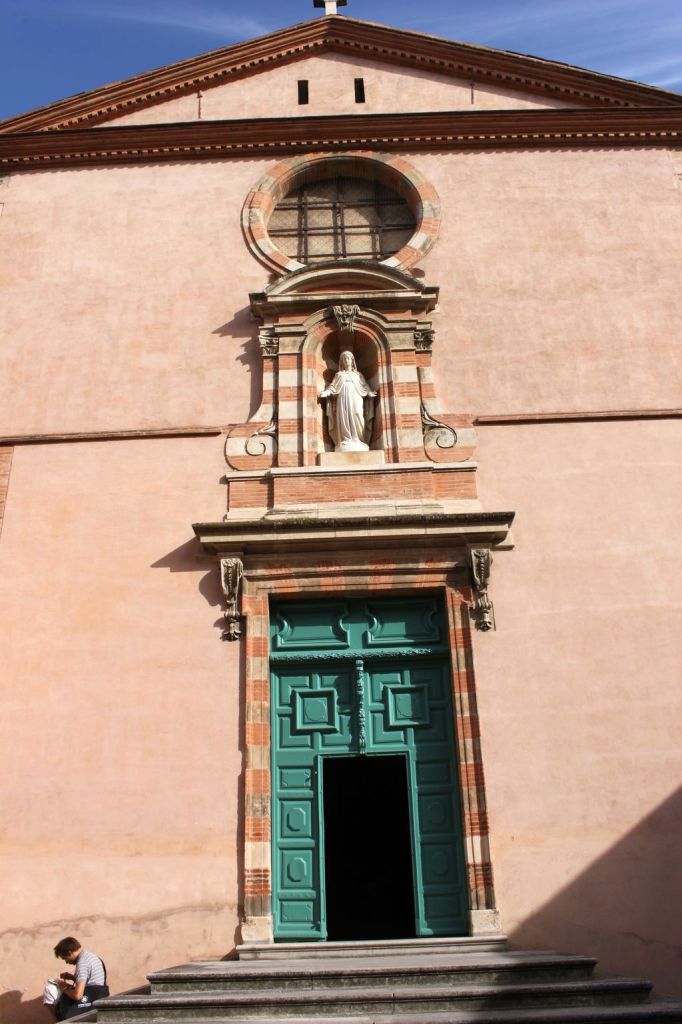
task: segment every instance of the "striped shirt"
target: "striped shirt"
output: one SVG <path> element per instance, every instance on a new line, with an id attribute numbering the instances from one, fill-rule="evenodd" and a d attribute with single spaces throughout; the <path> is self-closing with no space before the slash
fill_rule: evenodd
<path id="1" fill-rule="evenodd" d="M 84 980 L 87 985 L 105 985 L 105 973 L 104 966 L 100 958 L 87 950 L 82 950 L 75 965 L 74 980 L 75 985 Z"/>

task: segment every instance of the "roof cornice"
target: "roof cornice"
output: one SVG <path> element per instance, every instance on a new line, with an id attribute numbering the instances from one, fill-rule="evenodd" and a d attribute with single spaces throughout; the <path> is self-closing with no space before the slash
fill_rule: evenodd
<path id="1" fill-rule="evenodd" d="M 661 107 L 682 107 L 682 95 L 543 59 L 445 39 L 340 16 L 325 16 L 95 89 L 1 122 L 0 133 L 69 128 L 97 124 L 195 91 L 256 74 L 264 70 L 324 52 L 358 55 L 374 60 L 550 97 L 580 106 Z"/>
<path id="2" fill-rule="evenodd" d="M 158 125 L 142 125 L 0 135 L 0 168 L 16 170 L 45 166 L 52 167 L 267 156 L 272 157 L 300 153 L 358 150 L 385 151 L 463 150 L 564 147 L 674 147 L 682 144 L 682 110 L 650 109 L 488 111 L 443 113 L 353 115 L 213 121 Z"/>

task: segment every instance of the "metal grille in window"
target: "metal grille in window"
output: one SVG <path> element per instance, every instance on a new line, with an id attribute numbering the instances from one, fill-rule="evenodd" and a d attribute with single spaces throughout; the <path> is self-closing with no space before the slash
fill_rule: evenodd
<path id="1" fill-rule="evenodd" d="M 393 190 L 376 181 L 340 177 L 307 184 L 289 194 L 275 207 L 268 226 L 269 236 L 285 254 L 306 264 L 335 259 L 350 258 L 381 260 L 396 253 L 414 233 L 415 221 L 407 203 Z"/>

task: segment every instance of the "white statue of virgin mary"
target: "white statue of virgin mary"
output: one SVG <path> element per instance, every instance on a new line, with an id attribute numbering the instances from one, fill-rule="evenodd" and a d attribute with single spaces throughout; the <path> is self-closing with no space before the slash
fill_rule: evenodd
<path id="1" fill-rule="evenodd" d="M 372 391 L 363 375 L 358 371 L 353 353 L 345 351 L 340 354 L 339 369 L 329 387 L 322 391 L 318 397 L 322 400 L 326 399 L 326 412 L 329 431 L 335 447 L 335 451 L 365 451 L 369 449 L 374 420 L 376 391 Z"/>

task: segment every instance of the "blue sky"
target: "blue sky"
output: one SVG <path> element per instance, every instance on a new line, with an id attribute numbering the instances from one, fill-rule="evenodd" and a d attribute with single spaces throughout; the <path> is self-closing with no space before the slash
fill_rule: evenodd
<path id="1" fill-rule="evenodd" d="M 0 120 L 82 91 L 320 15 L 310 0 L 263 0 L 249 4 L 236 0 L 0 0 Z M 350 0 L 340 14 L 556 60 L 682 92 L 682 0 L 467 0 Z"/>

